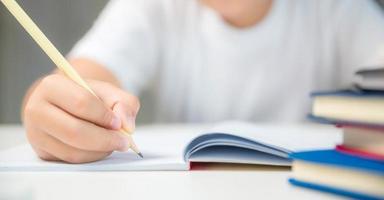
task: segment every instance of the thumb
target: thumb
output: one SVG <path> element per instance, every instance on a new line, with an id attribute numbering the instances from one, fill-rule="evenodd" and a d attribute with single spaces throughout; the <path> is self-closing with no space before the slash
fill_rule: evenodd
<path id="1" fill-rule="evenodd" d="M 129 133 L 133 133 L 135 129 L 136 113 L 130 112 L 129 113 L 121 102 L 117 102 L 113 107 L 112 109 L 115 114 L 121 119 L 122 128 Z"/>

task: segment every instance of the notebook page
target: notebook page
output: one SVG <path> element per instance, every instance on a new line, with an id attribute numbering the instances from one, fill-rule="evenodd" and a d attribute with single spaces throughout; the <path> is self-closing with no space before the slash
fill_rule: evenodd
<path id="1" fill-rule="evenodd" d="M 214 146 L 203 149 L 205 150 L 198 151 L 191 155 L 188 160 L 192 162 L 209 162 L 232 163 L 255 164 L 263 165 L 284 166 L 290 166 L 291 162 L 289 159 L 260 151 L 258 151 L 236 147 L 230 146 Z"/>
<path id="2" fill-rule="evenodd" d="M 16 147 L 0 152 L 0 171 L 128 171 L 132 170 L 136 171 L 155 170 L 189 170 L 189 164 L 185 163 L 183 159 L 183 150 L 186 144 L 199 132 L 192 128 L 175 128 L 171 129 L 164 127 L 153 127 L 146 129 L 137 131 L 134 136 L 134 138 L 141 151 L 145 157 L 142 159 L 132 152 L 131 151 L 127 153 L 115 152 L 104 160 L 85 164 L 69 164 L 58 162 L 50 162 L 44 161 L 38 158 L 30 146 L 26 144 L 21 146 Z"/>
<path id="3" fill-rule="evenodd" d="M 275 148 L 285 150 L 291 152 L 301 151 L 333 148 L 342 142 L 342 134 L 341 130 L 329 125 L 305 124 L 252 124 L 234 121 L 232 122 L 227 122 L 219 124 L 209 131 L 210 132 L 234 134 Z"/>

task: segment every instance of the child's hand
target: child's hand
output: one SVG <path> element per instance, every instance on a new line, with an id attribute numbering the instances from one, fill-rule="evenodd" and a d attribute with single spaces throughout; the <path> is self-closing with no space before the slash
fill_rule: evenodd
<path id="1" fill-rule="evenodd" d="M 25 105 L 23 118 L 27 133 L 28 139 L 39 157 L 46 160 L 60 160 L 72 163 L 81 163 L 95 161 L 103 158 L 109 155 L 114 150 L 121 151 L 125 151 L 129 149 L 130 145 L 129 139 L 122 134 L 117 130 L 123 128 L 129 131 L 133 131 L 135 126 L 135 119 L 140 107 L 138 99 L 109 83 L 98 81 L 88 81 L 89 85 L 100 98 L 100 100 L 77 84 L 63 75 L 55 74 L 46 77 L 36 86 Z"/>

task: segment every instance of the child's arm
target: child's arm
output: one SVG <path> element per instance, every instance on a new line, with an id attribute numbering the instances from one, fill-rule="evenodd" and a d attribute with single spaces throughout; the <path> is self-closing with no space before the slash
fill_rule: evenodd
<path id="1" fill-rule="evenodd" d="M 118 81 L 112 73 L 99 64 L 87 59 L 75 59 L 70 62 L 87 82 L 102 100 L 99 100 L 65 76 L 58 73 L 46 76 L 34 84 L 27 94 L 24 101 L 22 118 L 26 129 L 28 138 L 32 146 L 40 157 L 47 160 L 62 160 L 67 162 L 76 163 L 91 162 L 105 157 L 115 150 L 124 151 L 129 148 L 129 141 L 117 131 L 122 127 L 130 130 L 134 130 L 136 115 L 139 109 L 139 102 L 137 98 L 120 89 Z"/>

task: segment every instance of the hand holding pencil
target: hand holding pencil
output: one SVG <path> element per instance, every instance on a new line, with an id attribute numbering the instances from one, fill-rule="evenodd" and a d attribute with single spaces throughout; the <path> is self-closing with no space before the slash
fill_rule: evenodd
<path id="1" fill-rule="evenodd" d="M 61 160 L 73 163 L 81 163 L 94 161 L 106 157 L 113 151 L 126 151 L 130 148 L 142 157 L 134 142 L 129 132 L 133 131 L 134 127 L 134 120 L 139 109 L 139 103 L 137 98 L 127 93 L 114 85 L 102 81 L 94 80 L 84 81 L 77 72 L 33 22 L 17 3 L 15 0 L 0 0 L 2 2 L 56 65 L 62 73 L 50 75 L 38 82 L 30 94 L 25 106 L 23 118 L 24 123 L 27 130 L 27 136 L 33 148 L 41 158 L 48 160 Z"/>

